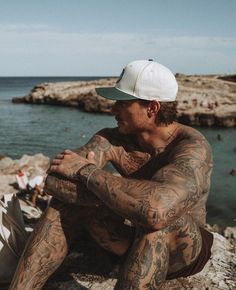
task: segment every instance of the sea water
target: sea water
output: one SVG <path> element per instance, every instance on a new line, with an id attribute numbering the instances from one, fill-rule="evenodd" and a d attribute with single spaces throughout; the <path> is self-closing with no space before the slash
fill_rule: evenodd
<path id="1" fill-rule="evenodd" d="M 8 156 L 12 158 L 19 158 L 24 154 L 32 155 L 40 152 L 47 156 L 52 157 L 66 148 L 76 148 L 81 146 L 87 142 L 93 134 L 105 127 L 112 127 L 116 126 L 116 122 L 112 116 L 101 114 L 86 113 L 74 108 L 44 105 L 14 104 L 11 102 L 11 98 L 17 96 L 25 96 L 36 85 L 45 82 L 70 81 L 86 80 L 98 78 L 76 77 L 43 77 L 0 78 L 0 155 Z M 236 167 L 236 129 L 204 128 L 196 128 L 201 131 L 208 140 L 212 147 L 214 158 L 214 167 L 212 179 L 212 184 L 207 206 L 208 214 L 208 222 L 212 224 L 216 223 L 222 226 L 231 225 L 236 227 L 236 177 L 229 174 L 230 170 Z M 218 135 L 220 135 L 222 140 L 218 140 Z"/>

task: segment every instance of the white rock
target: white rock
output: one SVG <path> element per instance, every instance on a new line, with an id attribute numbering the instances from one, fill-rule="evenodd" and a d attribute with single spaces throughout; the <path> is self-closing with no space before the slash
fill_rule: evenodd
<path id="1" fill-rule="evenodd" d="M 227 227 L 224 232 L 224 236 L 228 239 L 232 246 L 234 250 L 234 253 L 236 253 L 236 227 Z"/>

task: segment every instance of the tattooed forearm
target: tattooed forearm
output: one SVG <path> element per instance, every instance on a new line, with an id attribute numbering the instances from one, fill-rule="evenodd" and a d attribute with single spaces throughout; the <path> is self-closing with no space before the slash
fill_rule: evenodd
<path id="1" fill-rule="evenodd" d="M 44 191 L 49 194 L 64 202 L 73 204 L 90 206 L 99 204 L 98 198 L 86 188 L 83 184 L 76 183 L 70 178 L 66 178 L 61 175 L 52 173 L 47 176 Z M 94 135 L 88 143 L 75 152 L 86 158 L 89 152 L 94 151 L 94 158 L 93 162 L 100 168 L 104 167 L 110 159 L 111 151 L 111 145 L 107 139 L 99 135 Z"/>
<path id="2" fill-rule="evenodd" d="M 95 163 L 99 168 L 103 168 L 106 164 L 111 158 L 111 151 L 112 147 L 109 141 L 105 138 L 99 135 L 94 135 L 90 141 L 85 145 L 79 149 L 77 150 L 75 150 L 75 152 L 82 156 L 86 158 L 88 153 L 88 152 L 93 151 L 95 154 L 94 159 Z"/>
<path id="3" fill-rule="evenodd" d="M 77 183 L 70 180 L 66 179 L 61 176 L 51 174 L 47 176 L 45 183 L 44 191 L 50 195 L 54 196 L 55 197 L 63 202 L 83 206 L 96 206 L 102 203 L 101 202 L 91 191 L 90 191 L 81 183 Z"/>
<path id="4" fill-rule="evenodd" d="M 145 164 L 150 160 L 150 154 L 141 150 L 141 148 L 135 144 L 133 136 L 128 136 L 120 134 L 116 129 L 104 129 L 96 134 L 86 145 L 76 151 L 80 156 L 86 157 L 89 151 L 93 151 L 95 154 L 95 163 L 99 168 L 103 168 L 105 164 L 110 160 L 114 166 L 119 172 L 122 176 L 128 176 L 134 173 L 140 169 Z"/>

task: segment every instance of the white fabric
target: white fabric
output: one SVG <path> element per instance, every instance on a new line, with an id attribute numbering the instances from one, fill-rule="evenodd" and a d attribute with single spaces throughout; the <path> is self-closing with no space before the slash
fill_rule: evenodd
<path id="1" fill-rule="evenodd" d="M 21 172 L 21 173 L 16 175 L 16 179 L 19 187 L 21 189 L 26 189 L 27 187 L 28 182 L 28 178 L 26 174 L 26 173 Z"/>
<path id="2" fill-rule="evenodd" d="M 30 179 L 28 183 L 29 183 L 30 187 L 33 188 L 37 185 L 38 187 L 43 181 L 43 176 L 38 176 L 40 175 L 33 177 L 35 178 Z"/>
<path id="3" fill-rule="evenodd" d="M 24 227 L 24 223 L 22 214 L 20 208 L 19 202 L 15 194 L 6 194 L 0 202 L 0 283 L 4 283 L 10 281 L 14 273 L 20 256 L 22 252 L 26 242 L 27 238 L 27 234 Z"/>
<path id="4" fill-rule="evenodd" d="M 27 187 L 28 183 L 30 187 L 33 188 L 37 185 L 39 186 L 43 181 L 43 176 L 38 175 L 29 180 L 26 173 L 22 172 L 20 173 L 22 174 L 17 174 L 16 177 L 17 182 L 20 189 L 27 189 Z"/>
<path id="5" fill-rule="evenodd" d="M 175 101 L 177 95 L 178 89 L 178 85 L 174 75 L 168 68 L 156 62 L 152 61 L 143 60 L 139 60 L 129 63 L 124 69 L 123 74 L 118 82 L 115 87 L 119 90 L 126 93 L 131 95 L 140 99 L 149 100 L 154 100 L 168 102 Z"/>

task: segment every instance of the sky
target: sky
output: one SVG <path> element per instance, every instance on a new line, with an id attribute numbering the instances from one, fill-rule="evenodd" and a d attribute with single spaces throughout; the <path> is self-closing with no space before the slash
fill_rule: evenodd
<path id="1" fill-rule="evenodd" d="M 167 66 L 175 73 L 196 74 L 229 74 L 236 73 L 236 0 L 118 0 L 31 0 L 0 0 L 0 76 L 118 76 L 125 65 L 134 60 L 150 58 Z"/>

